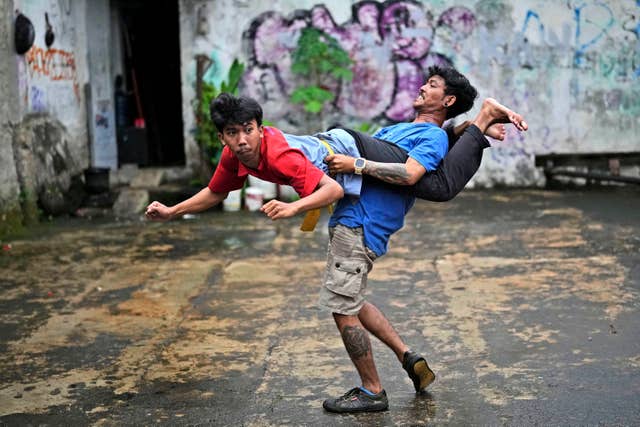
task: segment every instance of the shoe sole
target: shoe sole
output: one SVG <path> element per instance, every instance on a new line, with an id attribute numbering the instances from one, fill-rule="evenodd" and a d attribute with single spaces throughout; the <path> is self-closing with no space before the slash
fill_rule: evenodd
<path id="1" fill-rule="evenodd" d="M 414 382 L 414 387 L 417 393 L 419 392 L 431 384 L 435 379 L 435 375 L 428 365 L 426 361 L 423 359 L 415 363 L 413 367 L 413 371 L 417 376 L 420 380 Z"/>
<path id="2" fill-rule="evenodd" d="M 329 408 L 323 405 L 323 407 L 327 412 L 344 414 L 345 413 L 353 413 L 374 412 L 379 412 L 386 411 L 388 410 L 388 406 L 380 408 L 372 409 L 367 409 L 363 408 L 363 409 L 348 410 L 344 410 Z"/>

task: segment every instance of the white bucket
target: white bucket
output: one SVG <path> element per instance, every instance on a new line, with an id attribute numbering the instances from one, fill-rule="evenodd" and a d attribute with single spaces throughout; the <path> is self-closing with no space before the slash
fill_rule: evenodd
<path id="1" fill-rule="evenodd" d="M 250 175 L 248 176 L 249 188 L 254 187 L 261 189 L 263 193 L 263 200 L 270 200 L 276 198 L 276 194 L 277 184 L 260 179 Z"/>
<path id="2" fill-rule="evenodd" d="M 258 211 L 262 207 L 264 198 L 264 194 L 262 189 L 255 187 L 247 187 L 245 190 L 245 204 L 246 208 L 250 211 Z"/>
<path id="3" fill-rule="evenodd" d="M 223 210 L 231 212 L 232 211 L 239 211 L 241 207 L 241 194 L 242 190 L 236 190 L 228 193 L 227 198 L 223 202 Z"/>

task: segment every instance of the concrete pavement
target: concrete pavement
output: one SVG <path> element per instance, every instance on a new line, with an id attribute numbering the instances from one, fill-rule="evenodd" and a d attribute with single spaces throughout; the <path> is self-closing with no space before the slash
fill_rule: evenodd
<path id="1" fill-rule="evenodd" d="M 272 222 L 258 213 L 217 211 L 170 223 L 61 220 L 35 231 L 32 235 L 6 242 L 0 256 L 0 425 L 231 425 L 260 426 L 301 425 L 319 426 L 396 425 L 639 425 L 640 415 L 640 192 L 630 189 L 559 192 L 533 191 L 464 192 L 449 204 L 419 202 L 407 218 L 405 228 L 392 239 L 390 252 L 376 262 L 369 283 L 370 299 L 382 309 L 408 343 L 426 356 L 438 378 L 425 394 L 416 396 L 408 378 L 391 352 L 374 339 L 376 362 L 391 403 L 389 412 L 341 416 L 323 412 L 322 399 L 345 392 L 359 383 L 330 315 L 316 309 L 315 302 L 326 250 L 327 230 L 321 223 L 313 234 L 297 231 L 301 218 Z"/>

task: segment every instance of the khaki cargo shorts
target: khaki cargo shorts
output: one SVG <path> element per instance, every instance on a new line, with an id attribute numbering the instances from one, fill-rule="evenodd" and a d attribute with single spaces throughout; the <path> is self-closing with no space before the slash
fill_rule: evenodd
<path id="1" fill-rule="evenodd" d="M 365 301 L 364 297 L 367 281 L 367 276 L 373 265 L 376 255 L 364 245 L 362 228 L 352 228 L 338 225 L 329 229 L 329 240 L 327 261 L 318 303 L 322 308 L 328 308 L 334 313 L 346 315 L 357 315 Z"/>

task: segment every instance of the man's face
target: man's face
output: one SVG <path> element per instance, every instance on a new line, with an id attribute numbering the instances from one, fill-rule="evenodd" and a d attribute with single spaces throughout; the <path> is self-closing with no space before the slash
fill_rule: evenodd
<path id="1" fill-rule="evenodd" d="M 449 95 L 445 95 L 445 90 L 446 86 L 443 78 L 437 75 L 435 75 L 430 77 L 424 85 L 420 87 L 418 96 L 414 101 L 413 106 L 416 111 L 423 111 L 425 110 L 430 111 L 436 108 L 440 108 L 447 104 L 452 104 L 455 97 Z"/>
<path id="2" fill-rule="evenodd" d="M 263 135 L 263 126 L 258 126 L 255 119 L 242 124 L 228 125 L 218 135 L 223 144 L 229 147 L 230 149 L 242 163 L 251 168 L 257 168 L 260 158 L 260 146 Z"/>

